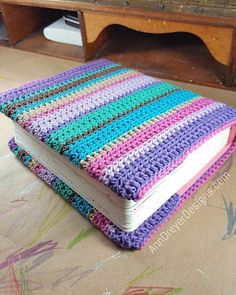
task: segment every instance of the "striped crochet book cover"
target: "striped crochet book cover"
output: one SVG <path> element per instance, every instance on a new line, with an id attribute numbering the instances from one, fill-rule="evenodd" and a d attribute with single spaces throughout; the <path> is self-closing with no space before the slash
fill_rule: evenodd
<path id="1" fill-rule="evenodd" d="M 236 110 L 229 106 L 201 96 L 195 93 L 145 75 L 137 71 L 106 60 L 98 60 L 48 78 L 36 81 L 6 92 L 0 95 L 0 111 L 16 122 L 29 132 L 60 154 L 111 189 L 122 198 L 137 200 L 143 197 L 148 190 L 162 178 L 178 166 L 186 157 L 191 152 L 219 131 L 235 123 L 236 119 Z"/>
<path id="2" fill-rule="evenodd" d="M 224 104 L 146 75 L 107 60 L 97 60 L 51 77 L 31 82 L 27 84 L 0 94 L 0 111 L 17 123 L 23 128 L 74 164 L 115 192 L 118 197 L 136 201 L 142 198 L 155 184 L 181 164 L 190 153 L 220 131 L 236 124 L 236 109 Z M 120 230 L 107 219 L 90 206 L 87 217 L 113 240 L 122 246 L 128 248 L 141 248 L 152 234 L 176 209 L 186 199 L 214 172 L 235 149 L 235 138 L 232 145 L 226 152 L 183 196 L 175 195 L 136 230 L 131 233 L 126 233 Z M 64 184 L 18 147 L 11 141 L 11 148 L 27 165 L 65 198 L 76 195 L 71 190 L 63 189 Z M 52 183 L 38 172 L 41 168 L 56 181 Z M 69 200 L 72 205 L 77 203 L 78 196 Z M 79 211 L 83 212 L 82 206 L 78 200 Z M 59 186 L 53 185 L 57 182 Z"/>
<path id="3" fill-rule="evenodd" d="M 227 152 L 203 175 L 198 179 L 196 183 L 185 192 L 182 196 L 175 194 L 142 224 L 133 232 L 126 232 L 121 230 L 108 219 L 86 201 L 41 164 L 16 144 L 13 137 L 9 142 L 9 148 L 17 157 L 27 167 L 53 189 L 65 200 L 87 219 L 97 228 L 103 232 L 107 237 L 120 246 L 126 249 L 135 249 L 137 250 L 143 248 L 151 237 L 157 232 L 164 223 L 168 221 L 195 192 L 222 166 L 236 148 L 236 140 Z"/>

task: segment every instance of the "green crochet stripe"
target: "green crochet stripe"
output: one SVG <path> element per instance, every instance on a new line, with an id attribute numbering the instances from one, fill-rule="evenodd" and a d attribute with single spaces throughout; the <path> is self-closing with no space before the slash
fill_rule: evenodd
<path id="1" fill-rule="evenodd" d="M 140 106 L 144 103 L 152 100 L 158 96 L 164 95 L 173 90 L 179 89 L 178 87 L 165 82 L 161 83 L 155 84 L 147 88 L 145 88 L 123 98 L 106 105 L 100 108 L 94 112 L 87 114 L 59 129 L 48 137 L 45 141 L 49 146 L 54 146 L 55 142 L 57 142 L 57 147 L 64 145 L 67 141 L 71 139 L 75 136 L 81 135 L 97 126 L 106 122 L 121 115 L 134 108 Z"/>
<path id="2" fill-rule="evenodd" d="M 59 179 L 58 179 L 55 185 L 54 190 L 58 193 L 63 196 L 64 199 L 68 200 L 71 195 L 73 195 L 74 192 L 73 191 L 71 188 Z"/>
<path id="3" fill-rule="evenodd" d="M 122 136 L 127 132 L 129 132 L 134 128 L 136 128 L 145 122 L 157 116 L 163 115 L 169 111 L 173 111 L 175 107 L 181 107 L 182 104 L 187 103 L 191 100 L 197 99 L 198 95 L 187 90 L 180 90 L 164 97 L 140 108 L 132 112 L 125 116 L 123 116 L 117 120 L 94 132 L 89 135 L 78 140 L 74 143 L 69 145 L 69 149 L 63 153 L 72 163 L 76 165 L 80 165 L 80 161 L 86 159 L 87 155 L 91 155 L 101 149 L 106 145 L 112 142 Z M 56 150 L 58 147 L 55 145 L 53 148 Z"/>

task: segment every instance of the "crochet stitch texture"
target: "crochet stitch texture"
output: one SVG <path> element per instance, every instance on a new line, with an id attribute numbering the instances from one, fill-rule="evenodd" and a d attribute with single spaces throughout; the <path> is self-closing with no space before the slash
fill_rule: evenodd
<path id="1" fill-rule="evenodd" d="M 236 110 L 231 107 L 170 84 L 142 74 L 138 72 L 107 60 L 98 60 L 45 79 L 38 80 L 0 94 L 0 110 L 26 130 L 60 154 L 114 191 L 120 197 L 135 200 L 142 198 L 149 189 L 162 178 L 178 166 L 191 152 L 220 131 L 236 124 Z M 236 148 L 236 138 L 223 156 L 182 195 L 175 194 L 133 232 L 125 232 L 120 229 L 52 173 L 23 150 L 11 139 L 9 143 L 10 149 L 23 163 L 58 193 L 86 218 L 112 240 L 122 247 L 130 249 L 139 249 L 143 247 L 151 236 L 164 224 L 199 187 L 208 180 L 210 176 L 222 166 Z"/>
<path id="2" fill-rule="evenodd" d="M 98 60 L 42 80 L 34 81 L 10 91 L 0 94 L 0 110 L 26 130 L 85 171 L 111 189 L 120 197 L 135 200 L 141 199 L 151 187 L 180 164 L 191 152 L 220 130 L 232 125 L 236 119 L 236 110 L 230 106 L 217 102 L 171 84 L 161 81 L 107 60 Z"/>
<path id="3" fill-rule="evenodd" d="M 126 232 L 121 230 L 106 217 L 92 206 L 57 177 L 31 156 L 16 144 L 13 137 L 9 142 L 9 148 L 23 163 L 27 167 L 51 187 L 62 197 L 80 213 L 114 242 L 125 249 L 142 249 L 148 241 L 163 224 L 169 220 L 172 216 L 192 195 L 201 186 L 222 166 L 236 148 L 236 140 L 227 152 L 203 175 L 199 178 L 195 184 L 191 187 L 181 196 L 177 194 L 173 196 L 154 213 L 135 230 L 132 232 Z"/>

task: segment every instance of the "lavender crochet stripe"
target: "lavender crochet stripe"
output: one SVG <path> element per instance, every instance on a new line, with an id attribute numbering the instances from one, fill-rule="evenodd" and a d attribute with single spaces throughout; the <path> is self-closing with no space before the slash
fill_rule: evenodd
<path id="1" fill-rule="evenodd" d="M 55 86 L 55 84 L 64 82 L 77 76 L 84 74 L 93 70 L 98 69 L 107 65 L 113 64 L 111 61 L 103 59 L 102 59 L 95 62 L 88 63 L 79 67 L 74 68 L 60 73 L 50 77 L 44 79 L 32 81 L 28 83 L 21 86 L 17 87 L 12 90 L 8 90 L 0 94 L 0 105 L 10 101 L 20 96 L 22 96 L 37 92 L 51 86 Z"/>
<path id="2" fill-rule="evenodd" d="M 99 92 L 89 95 L 86 99 L 77 100 L 73 103 L 68 106 L 62 107 L 60 111 L 56 110 L 48 115 L 43 117 L 38 118 L 33 120 L 30 125 L 26 126 L 26 130 L 37 135 L 38 138 L 44 141 L 51 133 L 75 120 L 79 119 L 81 117 L 106 105 L 107 104 L 122 98 L 126 96 L 130 93 L 146 88 L 155 83 L 161 83 L 149 77 L 145 76 L 139 77 L 140 76 L 132 78 L 131 88 L 122 88 L 122 84 L 127 84 L 127 80 L 124 80 L 123 83 L 114 86 L 114 88 L 105 89 L 104 91 Z M 46 124 L 49 120 L 52 124 Z M 58 112 L 60 115 L 58 117 Z"/>
<path id="3" fill-rule="evenodd" d="M 14 108 L 14 104 L 6 107 L 6 113 L 7 109 L 13 107 L 13 108 L 9 117 L 13 120 L 17 121 L 22 118 L 23 115 L 28 112 L 39 108 L 43 106 L 47 106 L 51 103 L 55 103 L 59 102 L 62 98 L 67 98 L 71 95 L 75 95 L 79 91 L 84 92 L 82 91 L 92 84 L 97 84 L 97 83 L 107 79 L 109 75 L 106 75 L 106 71 L 111 71 L 110 75 L 116 75 L 122 72 L 126 72 L 129 70 L 125 68 L 120 69 L 113 65 L 109 65 L 109 66 L 102 68 L 96 70 L 95 76 L 93 76 L 95 72 L 91 72 L 76 78 L 76 85 L 73 85 L 73 80 L 68 81 L 66 86 L 64 83 L 62 88 L 58 87 L 62 85 L 60 84 L 52 87 L 54 91 L 56 87 L 56 94 L 50 94 L 50 89 L 43 90 L 36 93 L 30 94 L 30 99 L 28 102 L 28 96 L 18 98 L 16 102 L 21 102 L 21 106 L 19 105 Z M 41 95 L 41 98 L 38 100 L 36 95 Z M 65 88 L 65 90 L 62 89 Z M 46 93 L 49 92 L 49 94 Z"/>

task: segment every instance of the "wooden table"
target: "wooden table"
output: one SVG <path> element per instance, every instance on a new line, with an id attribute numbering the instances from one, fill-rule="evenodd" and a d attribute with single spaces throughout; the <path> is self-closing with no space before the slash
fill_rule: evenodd
<path id="1" fill-rule="evenodd" d="M 46 18 L 30 7 L 41 7 L 79 11 L 81 25 L 83 44 L 83 61 L 96 57 L 96 54 L 111 37 L 114 32 L 114 25 L 120 25 L 138 31 L 147 33 L 158 34 L 178 32 L 187 32 L 198 36 L 205 44 L 216 61 L 222 65 L 222 73 L 225 77 L 225 84 L 232 87 L 236 79 L 236 9 L 231 9 L 228 17 L 225 16 L 225 9 L 219 10 L 218 16 L 203 16 L 198 13 L 194 13 L 170 11 L 160 11 L 160 9 L 151 9 L 153 6 L 153 1 L 92 1 L 60 0 L 56 1 L 52 0 L 35 1 L 29 0 L 1 0 L 3 10 L 6 22 L 9 26 L 9 34 L 13 43 L 15 43 L 39 25 Z M 28 6 L 28 11 L 26 8 L 19 10 L 19 5 Z M 25 22 L 25 26 L 19 26 L 24 16 Z M 221 10 L 223 17 L 219 14 Z M 18 18 L 14 25 L 12 23 Z M 15 25 L 15 29 L 10 29 Z"/>

